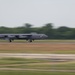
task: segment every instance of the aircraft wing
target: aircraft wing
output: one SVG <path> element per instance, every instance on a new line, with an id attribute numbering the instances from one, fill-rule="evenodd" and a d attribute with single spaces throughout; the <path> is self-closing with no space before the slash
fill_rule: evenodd
<path id="1" fill-rule="evenodd" d="M 19 38 L 29 38 L 33 35 L 31 34 L 0 34 L 0 38 L 14 38 L 18 39 Z"/>

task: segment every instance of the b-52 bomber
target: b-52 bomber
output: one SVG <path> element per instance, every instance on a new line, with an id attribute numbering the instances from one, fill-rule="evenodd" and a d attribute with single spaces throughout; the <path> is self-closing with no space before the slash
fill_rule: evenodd
<path id="1" fill-rule="evenodd" d="M 47 35 L 43 34 L 31 33 L 27 34 L 0 34 L 0 39 L 4 39 L 10 41 L 8 42 L 12 42 L 14 40 L 18 40 L 16 39 L 21 40 L 26 40 L 30 42 L 32 42 L 34 40 L 40 39 L 44 39 L 48 37 Z"/>

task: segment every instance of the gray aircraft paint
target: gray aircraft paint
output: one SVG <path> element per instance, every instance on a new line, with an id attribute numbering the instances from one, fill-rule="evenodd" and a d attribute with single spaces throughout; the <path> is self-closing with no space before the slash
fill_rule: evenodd
<path id="1" fill-rule="evenodd" d="M 44 34 L 31 33 L 29 34 L 0 34 L 0 39 L 5 39 L 10 41 L 11 43 L 13 39 L 14 40 L 17 39 L 21 39 L 28 40 L 30 42 L 32 42 L 32 40 L 41 39 L 46 39 L 48 36 Z"/>

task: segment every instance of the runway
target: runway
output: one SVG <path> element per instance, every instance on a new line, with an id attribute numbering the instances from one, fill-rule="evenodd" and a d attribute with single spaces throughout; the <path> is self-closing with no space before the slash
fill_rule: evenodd
<path id="1" fill-rule="evenodd" d="M 75 54 L 35 54 L 27 53 L 29 54 L 25 53 L 0 53 L 0 58 L 9 58 L 7 57 L 15 58 L 45 58 L 59 60 L 75 60 Z"/>

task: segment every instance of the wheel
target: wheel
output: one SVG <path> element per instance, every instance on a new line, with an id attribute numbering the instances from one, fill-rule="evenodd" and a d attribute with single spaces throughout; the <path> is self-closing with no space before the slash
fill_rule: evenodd
<path id="1" fill-rule="evenodd" d="M 29 41 L 30 42 L 32 42 L 31 38 Z"/>
<path id="2" fill-rule="evenodd" d="M 10 40 L 9 38 L 9 42 L 12 42 L 11 38 Z"/>

